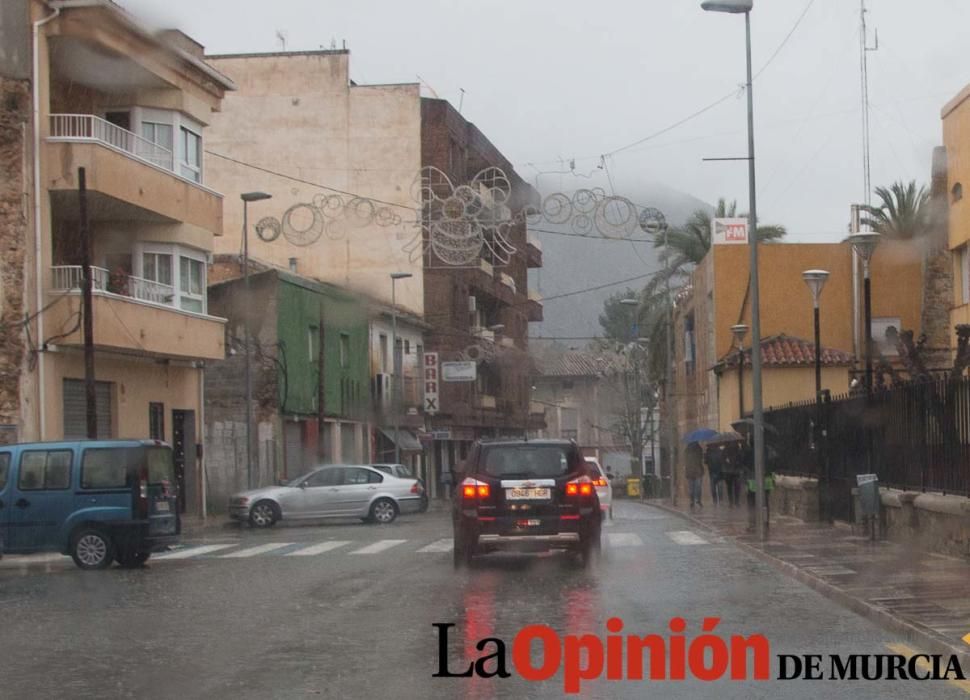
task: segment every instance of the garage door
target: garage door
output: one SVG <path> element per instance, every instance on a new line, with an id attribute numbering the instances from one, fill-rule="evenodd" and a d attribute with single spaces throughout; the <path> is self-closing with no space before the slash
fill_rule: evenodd
<path id="1" fill-rule="evenodd" d="M 64 439 L 82 439 L 87 437 L 85 386 L 84 380 L 68 379 L 63 379 L 63 407 Z M 99 439 L 112 439 L 112 419 L 111 404 L 112 382 L 95 382 L 97 429 Z"/>

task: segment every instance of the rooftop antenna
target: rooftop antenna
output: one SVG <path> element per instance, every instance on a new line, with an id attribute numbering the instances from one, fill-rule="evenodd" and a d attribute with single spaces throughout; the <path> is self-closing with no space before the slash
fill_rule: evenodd
<path id="1" fill-rule="evenodd" d="M 868 11 L 865 4 L 865 0 L 860 0 L 860 15 L 861 19 L 860 40 L 861 88 L 862 112 L 863 147 L 864 203 L 868 207 L 871 203 L 870 133 L 870 111 L 868 87 L 868 52 L 878 50 L 878 31 L 875 32 L 875 44 L 871 48 L 868 44 L 867 24 L 866 17 Z"/>
<path id="2" fill-rule="evenodd" d="M 465 93 L 465 90 L 459 86 L 460 96 L 459 106 L 458 110 L 459 114 L 461 114 L 463 105 L 463 101 Z"/>
<path id="3" fill-rule="evenodd" d="M 286 46 L 287 36 L 285 31 L 277 29 L 275 33 L 276 38 L 279 42 L 281 47 L 281 51 L 286 51 Z"/>

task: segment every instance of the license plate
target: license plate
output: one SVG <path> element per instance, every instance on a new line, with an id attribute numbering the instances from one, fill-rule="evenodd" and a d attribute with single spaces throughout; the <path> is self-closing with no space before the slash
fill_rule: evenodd
<path id="1" fill-rule="evenodd" d="M 550 498 L 550 488 L 510 488 L 506 490 L 506 500 L 541 500 Z"/>
<path id="2" fill-rule="evenodd" d="M 541 521 L 537 519 L 528 519 L 526 520 L 520 520 L 516 521 L 516 525 L 520 528 L 529 527 L 538 527 Z"/>
<path id="3" fill-rule="evenodd" d="M 155 502 L 155 512 L 160 513 L 165 513 L 170 512 L 170 504 L 166 501 Z"/>

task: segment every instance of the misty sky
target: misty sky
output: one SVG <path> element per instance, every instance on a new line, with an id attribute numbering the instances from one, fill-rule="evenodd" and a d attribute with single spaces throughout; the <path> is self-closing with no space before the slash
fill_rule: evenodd
<path id="1" fill-rule="evenodd" d="M 694 0 L 494 0 L 490 3 L 437 0 L 204 0 L 120 0 L 121 4 L 143 19 L 183 29 L 214 53 L 280 50 L 276 29 L 285 33 L 287 50 L 327 48 L 345 41 L 352 52 L 351 77 L 359 83 L 416 82 L 418 74 L 439 96 L 459 105 L 460 87 L 465 90 L 463 114 L 478 125 L 529 180 L 540 171 L 569 170 L 568 160 L 575 158 L 575 171 L 592 179 L 565 174 L 545 174 L 538 181 L 544 191 L 597 185 L 610 188 L 599 157 L 665 127 L 729 93 L 744 81 L 744 28 L 741 16 L 705 13 Z M 859 51 L 859 6 L 857 0 L 814 0 L 786 46 L 754 82 L 760 220 L 787 225 L 795 240 L 836 240 L 846 229 L 849 205 L 862 199 Z M 970 15 L 966 0 L 869 0 L 870 44 L 878 28 L 879 50 L 869 54 L 873 184 L 887 184 L 896 179 L 928 181 L 932 147 L 941 143 L 940 108 L 970 81 L 970 54 L 965 45 L 966 22 Z M 745 102 L 741 94 L 664 135 L 606 158 L 618 195 L 644 182 L 659 182 L 711 202 L 721 195 L 747 202 L 746 163 L 702 163 L 702 157 L 746 155 Z M 762 67 L 794 25 L 810 0 L 756 0 L 752 16 L 755 71 Z"/>

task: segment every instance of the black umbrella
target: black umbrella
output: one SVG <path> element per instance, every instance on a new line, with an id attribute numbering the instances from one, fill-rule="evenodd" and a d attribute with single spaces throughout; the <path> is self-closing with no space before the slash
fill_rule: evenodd
<path id="1" fill-rule="evenodd" d="M 742 435 L 747 436 L 753 434 L 754 428 L 754 420 L 750 418 L 744 418 L 731 423 L 732 428 Z M 766 434 L 771 434 L 778 435 L 779 431 L 773 426 L 763 422 L 763 429 Z"/>
<path id="2" fill-rule="evenodd" d="M 708 445 L 719 444 L 731 442 L 739 442 L 744 439 L 742 435 L 734 431 L 730 431 L 726 432 L 722 432 L 702 442 Z"/>

